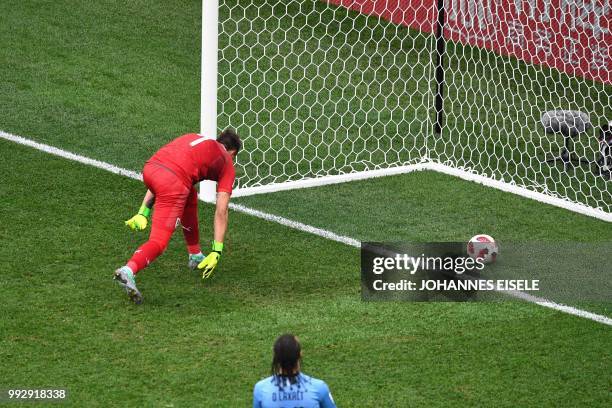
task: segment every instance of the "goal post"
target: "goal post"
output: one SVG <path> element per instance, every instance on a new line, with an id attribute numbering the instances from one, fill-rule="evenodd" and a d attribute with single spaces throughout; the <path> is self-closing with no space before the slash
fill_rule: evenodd
<path id="1" fill-rule="evenodd" d="M 215 139 L 217 134 L 217 118 L 218 112 L 217 108 L 218 100 L 217 94 L 218 82 L 218 34 L 219 12 L 219 0 L 202 0 L 201 57 L 201 96 L 200 119 L 200 135 L 211 139 Z M 200 183 L 199 197 L 204 201 L 212 203 L 216 202 L 216 183 L 212 181 L 204 181 Z"/>
<path id="2" fill-rule="evenodd" d="M 203 19 L 203 87 L 205 54 L 218 45 L 215 77 L 206 82 L 207 86 L 216 82 L 216 128 L 235 127 L 245 144 L 237 160 L 237 196 L 313 186 L 420 170 L 440 171 L 610 221 L 612 217 L 612 183 L 596 171 L 597 156 L 601 149 L 595 136 L 599 125 L 612 119 L 610 57 L 612 41 L 609 0 L 333 0 L 203 0 L 207 8 L 218 5 L 218 23 Z M 543 112 L 563 109 L 585 112 L 594 126 L 573 138 L 573 153 L 594 165 L 566 166 L 546 160 L 560 155 L 565 136 L 547 133 L 540 123 Z M 217 39 L 212 39 L 211 24 L 218 28 Z M 205 46 L 205 27 L 211 37 Z M 214 98 L 210 88 L 206 98 Z"/>

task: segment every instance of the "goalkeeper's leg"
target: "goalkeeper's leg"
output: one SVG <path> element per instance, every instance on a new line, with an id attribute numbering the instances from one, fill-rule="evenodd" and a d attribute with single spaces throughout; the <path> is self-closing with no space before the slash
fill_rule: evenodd
<path id="1" fill-rule="evenodd" d="M 147 242 L 140 246 L 135 252 L 126 265 L 116 270 L 114 274 L 114 278 L 126 291 L 131 300 L 138 305 L 142 302 L 142 295 L 136 286 L 135 277 L 136 273 L 148 266 L 151 262 L 164 252 L 167 246 L 173 231 L 156 225 L 154 221 L 152 226 L 150 238 Z"/>
<path id="2" fill-rule="evenodd" d="M 153 210 L 151 229 L 149 240 L 139 247 L 124 267 L 117 270 L 114 276 L 115 280 L 124 287 L 132 300 L 136 303 L 140 303 L 142 297 L 135 284 L 134 276 L 140 271 L 146 267 L 164 252 L 183 212 L 189 192 L 189 188 L 174 183 L 167 189 L 163 190 L 157 186 L 148 186 L 155 194 L 156 198 Z"/>
<path id="3" fill-rule="evenodd" d="M 138 248 L 126 265 L 136 274 L 147 266 L 164 252 L 174 231 L 180 220 L 190 194 L 190 188 L 186 186 L 171 172 L 162 168 L 156 167 L 150 174 L 145 171 L 144 178 L 145 184 L 155 195 L 155 199 L 149 240 Z"/>
<path id="4" fill-rule="evenodd" d="M 174 229 L 164 228 L 153 223 L 149 240 L 139 247 L 134 253 L 126 265 L 136 274 L 146 267 L 165 251 L 172 235 Z"/>
<path id="5" fill-rule="evenodd" d="M 193 271 L 204 258 L 204 256 L 201 251 L 199 239 L 198 214 L 198 205 L 197 190 L 192 188 L 186 203 L 181 220 L 184 238 L 186 243 L 189 255 L 188 266 Z"/>

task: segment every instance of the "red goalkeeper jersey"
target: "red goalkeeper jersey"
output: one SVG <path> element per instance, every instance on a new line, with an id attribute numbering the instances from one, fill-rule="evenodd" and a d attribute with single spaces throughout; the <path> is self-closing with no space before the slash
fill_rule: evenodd
<path id="1" fill-rule="evenodd" d="M 232 158 L 223 145 L 212 139 L 207 139 L 196 133 L 180 136 L 161 148 L 148 160 L 152 163 L 157 163 L 167 168 L 176 174 L 187 186 L 191 186 L 202 180 L 210 180 L 217 181 L 217 192 L 226 192 L 231 194 L 235 176 L 235 171 Z"/>

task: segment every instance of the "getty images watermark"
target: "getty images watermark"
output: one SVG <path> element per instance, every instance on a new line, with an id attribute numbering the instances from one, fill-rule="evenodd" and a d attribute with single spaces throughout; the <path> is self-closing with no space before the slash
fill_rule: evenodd
<path id="1" fill-rule="evenodd" d="M 495 259 L 479 258 L 468 255 L 465 243 L 362 243 L 361 262 L 362 298 L 366 300 L 445 301 L 485 301 L 506 300 L 506 295 L 522 292 L 559 301 L 592 300 L 610 302 L 612 291 L 609 277 L 603 272 L 609 243 L 589 244 L 565 243 L 538 243 L 504 244 L 500 249 L 500 254 Z"/>
<path id="2" fill-rule="evenodd" d="M 489 279 L 475 278 L 474 274 L 483 272 L 487 265 L 483 258 L 474 258 L 468 255 L 458 256 L 452 254 L 433 256 L 427 256 L 423 254 L 416 256 L 397 253 L 391 256 L 377 256 L 372 259 L 372 274 L 377 275 L 379 279 L 373 279 L 372 288 L 377 291 L 387 291 L 403 290 L 414 291 L 420 290 L 439 291 L 502 291 L 506 290 L 539 291 L 539 279 Z M 397 281 L 386 281 L 387 276 L 399 272 L 415 277 L 419 272 L 429 273 L 430 278 L 414 280 L 404 278 Z M 437 277 L 433 273 L 446 274 Z M 466 278 L 462 276 L 467 272 Z M 455 279 L 449 279 L 455 275 Z"/>

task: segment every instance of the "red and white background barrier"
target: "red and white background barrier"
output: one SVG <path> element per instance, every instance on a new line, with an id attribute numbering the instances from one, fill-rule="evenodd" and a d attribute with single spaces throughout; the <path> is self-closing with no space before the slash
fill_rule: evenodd
<path id="1" fill-rule="evenodd" d="M 492 50 L 499 54 L 514 56 L 527 62 L 551 67 L 571 75 L 576 75 L 607 84 L 612 84 L 610 73 L 612 49 L 612 35 L 611 31 L 612 13 L 611 0 L 445 0 L 446 18 L 445 36 L 450 40 Z M 436 19 L 436 0 L 328 0 L 329 3 L 343 6 L 365 14 L 374 15 L 390 21 L 429 33 L 433 32 Z"/>

